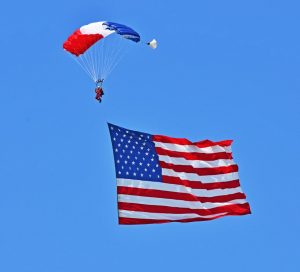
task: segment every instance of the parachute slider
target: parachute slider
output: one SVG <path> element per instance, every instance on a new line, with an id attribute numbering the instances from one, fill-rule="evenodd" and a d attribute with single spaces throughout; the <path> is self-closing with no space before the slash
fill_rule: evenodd
<path id="1" fill-rule="evenodd" d="M 156 40 L 157 39 L 154 39 L 147 43 L 147 44 L 150 48 L 155 49 L 157 48 L 158 44 Z"/>

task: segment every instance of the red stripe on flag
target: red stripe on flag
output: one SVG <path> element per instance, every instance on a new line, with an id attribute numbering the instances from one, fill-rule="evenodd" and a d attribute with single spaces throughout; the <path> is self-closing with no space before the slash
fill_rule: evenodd
<path id="1" fill-rule="evenodd" d="M 122 225 L 126 225 L 145 224 L 153 224 L 164 223 L 177 222 L 184 223 L 200 221 L 207 221 L 215 219 L 228 215 L 229 214 L 224 214 L 226 215 L 217 216 L 210 218 L 195 218 L 191 219 L 175 220 L 163 220 L 151 219 L 147 219 L 129 218 L 119 217 L 119 224 Z"/>
<path id="2" fill-rule="evenodd" d="M 232 159 L 232 153 L 223 152 L 213 153 L 208 153 L 188 152 L 190 153 L 185 152 L 173 151 L 164 149 L 160 147 L 157 147 L 155 148 L 158 155 L 166 155 L 171 157 L 180 158 L 184 158 L 188 160 L 197 160 L 210 161 L 222 159 Z"/>
<path id="3" fill-rule="evenodd" d="M 193 173 L 197 174 L 201 176 L 210 175 L 226 174 L 228 173 L 237 172 L 238 170 L 238 166 L 236 165 L 223 166 L 219 167 L 209 168 L 194 168 L 193 166 L 189 165 L 176 165 L 171 163 L 167 163 L 163 161 L 160 161 L 160 165 L 162 168 L 171 169 L 177 172 Z"/>
<path id="4" fill-rule="evenodd" d="M 147 189 L 128 187 L 118 186 L 117 189 L 118 194 L 134 195 L 138 196 L 142 196 L 160 198 L 170 199 L 181 200 L 199 202 L 206 202 L 217 203 L 230 201 L 238 199 L 245 199 L 246 197 L 244 193 L 238 193 L 208 197 L 201 197 L 197 196 L 187 193 L 182 193 L 166 191 L 161 190 Z"/>
<path id="5" fill-rule="evenodd" d="M 205 189 L 209 190 L 216 189 L 226 189 L 235 188 L 240 186 L 240 184 L 239 180 L 236 180 L 224 182 L 202 183 L 199 181 L 197 181 L 183 180 L 178 177 L 164 176 L 163 174 L 162 179 L 164 183 L 166 183 L 170 184 L 181 185 L 192 188 L 193 189 Z"/>
<path id="6" fill-rule="evenodd" d="M 206 216 L 223 213 L 227 213 L 229 215 L 242 215 L 251 213 L 249 203 L 239 204 L 230 204 L 222 206 L 209 209 L 193 209 L 177 207 L 164 206 L 152 205 L 132 203 L 118 202 L 118 209 L 121 210 L 136 211 L 153 213 L 157 213 L 180 214 L 191 214 L 189 213 L 197 214 L 201 216 Z"/>
<path id="7" fill-rule="evenodd" d="M 153 135 L 152 138 L 153 141 L 157 141 L 158 142 L 175 144 L 188 145 L 192 145 L 202 148 L 214 146 L 218 146 L 227 147 L 231 145 L 233 141 L 231 140 L 227 140 L 216 142 L 215 142 L 208 140 L 204 140 L 196 142 L 192 142 L 187 139 L 183 138 L 176 138 L 160 135 Z"/>

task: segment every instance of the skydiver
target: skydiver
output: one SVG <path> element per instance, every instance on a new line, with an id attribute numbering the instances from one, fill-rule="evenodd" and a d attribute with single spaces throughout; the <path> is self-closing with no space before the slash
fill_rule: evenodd
<path id="1" fill-rule="evenodd" d="M 99 104 L 102 100 L 102 97 L 104 94 L 103 88 L 102 87 L 103 79 L 100 80 L 99 78 L 96 82 L 96 86 L 95 91 L 96 94 L 95 99 L 99 101 Z"/>
<path id="2" fill-rule="evenodd" d="M 103 90 L 101 86 L 97 86 L 95 89 L 95 93 L 96 93 L 95 99 L 99 101 L 99 103 L 102 101 L 102 97 L 104 94 Z"/>

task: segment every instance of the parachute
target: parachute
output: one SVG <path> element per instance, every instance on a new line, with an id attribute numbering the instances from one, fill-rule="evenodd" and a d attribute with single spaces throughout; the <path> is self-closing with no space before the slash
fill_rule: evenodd
<path id="1" fill-rule="evenodd" d="M 131 41 L 137 44 L 141 40 L 140 35 L 133 29 L 125 25 L 117 23 L 105 21 L 96 22 L 85 25 L 76 30 L 63 44 L 63 48 L 72 55 L 82 68 L 88 74 L 98 87 L 102 87 L 103 82 L 116 66 L 121 59 L 125 49 L 128 44 L 125 40 Z M 151 48 L 155 49 L 157 45 L 156 39 L 147 43 Z"/>

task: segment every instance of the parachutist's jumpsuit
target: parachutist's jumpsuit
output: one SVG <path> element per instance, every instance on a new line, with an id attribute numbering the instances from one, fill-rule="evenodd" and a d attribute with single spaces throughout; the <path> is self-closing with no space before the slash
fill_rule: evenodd
<path id="1" fill-rule="evenodd" d="M 100 103 L 102 101 L 102 97 L 104 94 L 102 87 L 96 87 L 95 92 L 96 94 L 95 99 L 99 101 Z"/>

